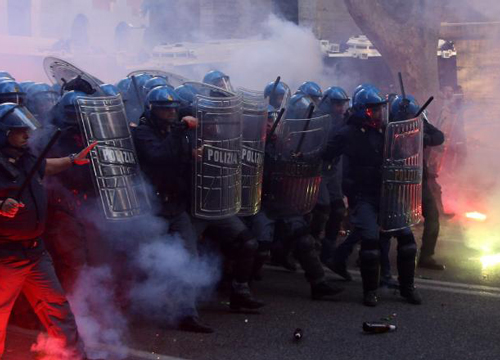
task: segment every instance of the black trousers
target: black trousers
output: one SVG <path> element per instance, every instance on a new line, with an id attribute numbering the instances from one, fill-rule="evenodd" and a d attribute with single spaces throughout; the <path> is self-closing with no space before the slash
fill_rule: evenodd
<path id="1" fill-rule="evenodd" d="M 436 245 L 439 234 L 440 227 L 439 218 L 439 211 L 437 205 L 436 200 L 427 180 L 425 177 L 422 186 L 422 206 L 423 216 L 425 220 L 424 225 L 424 230 L 422 238 L 421 257 L 428 257 L 434 255 Z"/>

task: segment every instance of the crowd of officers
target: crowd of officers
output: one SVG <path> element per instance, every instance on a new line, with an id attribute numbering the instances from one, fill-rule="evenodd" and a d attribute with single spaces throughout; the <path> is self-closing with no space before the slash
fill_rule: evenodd
<path id="1" fill-rule="evenodd" d="M 287 85 L 279 81 L 269 83 L 263 93 L 269 105 L 264 170 L 264 187 L 267 180 L 265 163 L 273 156 L 275 137 L 273 125 L 281 108 L 286 108 L 285 117 L 302 119 L 312 103 L 315 116 L 329 115 L 328 144 L 323 153 L 323 171 L 317 203 L 309 214 L 277 215 L 272 212 L 272 204 L 263 199 L 261 210 L 254 216 L 244 218 L 236 216 L 215 220 L 199 219 L 190 213 L 190 199 L 193 151 L 191 134 L 199 123 L 191 106 L 198 90 L 188 84 L 174 88 L 165 77 L 145 73 L 120 80 L 116 85 L 100 85 L 101 91 L 110 96 L 122 94 L 140 166 L 145 178 L 154 190 L 151 197 L 156 215 L 165 220 L 169 234 L 177 234 L 188 252 L 196 258 L 200 238 L 219 240 L 225 257 L 231 264 L 230 280 L 231 284 L 230 309 L 260 309 L 265 304 L 253 295 L 249 283 L 262 278 L 262 266 L 269 260 L 294 272 L 297 261 L 304 271 L 314 300 L 335 296 L 344 289 L 327 281 L 324 265 L 347 281 L 353 281 L 346 262 L 355 248 L 360 243 L 359 261 L 363 288 L 363 305 L 376 306 L 378 302 L 377 290 L 381 285 L 398 288 L 402 297 L 412 304 L 421 304 L 422 300 L 414 285 L 415 268 L 417 263 L 417 245 L 410 226 L 395 232 L 380 232 L 379 219 L 385 127 L 388 121 L 400 121 L 414 118 L 420 108 L 414 97 L 394 94 L 386 95 L 373 85 L 359 85 L 351 99 L 341 87 L 331 87 L 324 91 L 315 82 L 304 82 L 290 98 Z M 3 352 L 7 323 L 15 301 L 20 293 L 24 294 L 50 335 L 61 339 L 75 354 L 75 359 L 87 359 L 65 292 L 70 292 L 79 273 L 88 262 L 90 240 L 107 236 L 90 221 L 79 215 L 78 208 L 99 207 L 86 157 L 93 145 L 87 147 L 78 124 L 77 98 L 90 96 L 96 90 L 80 78 L 62 87 L 29 82 L 18 83 L 8 72 L 0 72 L 0 357 Z M 418 265 L 435 270 L 445 269 L 433 257 L 439 230 L 439 212 L 434 195 L 427 183 L 427 172 L 424 166 L 422 203 L 425 229 Z M 186 288 L 184 305 L 175 325 L 181 330 L 208 333 L 214 330 L 199 320 L 194 289 Z M 62 129 L 62 134 L 48 158 L 43 160 L 32 177 L 30 172 L 36 164 L 39 146 L 28 146 L 32 142 L 42 143 L 51 126 Z M 424 147 L 443 144 L 444 134 L 424 118 Z M 229 91 L 233 91 L 228 76 L 219 71 L 210 71 L 202 82 Z M 392 236 L 398 239 L 397 256 L 398 282 L 393 278 L 388 255 Z M 342 230 L 349 235 L 341 244 L 336 241 Z M 28 182 L 25 192 L 17 193 L 26 178 Z M 52 174 L 56 187 L 43 179 Z"/>

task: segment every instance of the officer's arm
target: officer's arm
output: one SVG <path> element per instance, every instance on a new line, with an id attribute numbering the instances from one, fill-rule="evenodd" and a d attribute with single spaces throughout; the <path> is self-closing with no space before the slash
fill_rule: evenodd
<path id="1" fill-rule="evenodd" d="M 424 121 L 424 146 L 438 146 L 443 144 L 445 139 L 444 134 L 444 133 L 434 126 L 427 121 Z"/>
<path id="2" fill-rule="evenodd" d="M 347 143 L 346 130 L 345 126 L 339 130 L 333 133 L 330 137 L 328 142 L 327 147 L 323 155 L 323 159 L 326 161 L 330 161 L 333 159 L 338 157 L 344 153 Z"/>
<path id="3" fill-rule="evenodd" d="M 91 161 L 86 158 L 88 154 L 97 144 L 97 142 L 94 142 L 79 153 L 65 157 L 59 158 L 51 158 L 46 160 L 45 172 L 44 175 L 48 176 L 57 174 L 69 168 L 73 165 L 83 165 L 87 164 Z"/>

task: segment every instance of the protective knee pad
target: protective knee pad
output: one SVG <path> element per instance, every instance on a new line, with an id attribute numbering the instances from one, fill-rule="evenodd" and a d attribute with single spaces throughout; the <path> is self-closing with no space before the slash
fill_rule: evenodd
<path id="1" fill-rule="evenodd" d="M 235 255 L 239 257 L 250 257 L 254 256 L 257 251 L 259 247 L 259 243 L 258 242 L 250 231 L 246 230 L 240 234 L 237 238 L 235 242 L 233 247 Z"/>
<path id="2" fill-rule="evenodd" d="M 411 258 L 415 258 L 417 253 L 417 246 L 415 242 L 415 241 L 411 242 L 408 242 L 403 244 L 399 244 L 398 249 L 398 257 L 400 257 L 404 259 Z"/>
<path id="3" fill-rule="evenodd" d="M 310 227 L 308 226 L 304 226 L 302 227 L 297 229 L 292 233 L 291 238 L 292 238 L 297 241 L 301 238 L 304 237 L 309 237 L 310 233 Z"/>
<path id="4" fill-rule="evenodd" d="M 381 255 L 379 246 L 379 242 L 375 240 L 370 241 L 364 241 L 361 245 L 361 249 L 359 253 L 361 262 L 361 265 L 366 264 L 364 265 L 371 266 L 375 264 L 379 264 Z"/>
<path id="5" fill-rule="evenodd" d="M 316 205 L 314 208 L 313 212 L 313 216 L 322 219 L 328 219 L 330 212 L 330 206 L 328 205 Z"/>
<path id="6" fill-rule="evenodd" d="M 304 235 L 297 238 L 296 243 L 295 251 L 299 254 L 304 253 L 309 253 L 315 250 L 315 246 L 316 244 L 315 240 L 312 236 L 308 235 Z"/>

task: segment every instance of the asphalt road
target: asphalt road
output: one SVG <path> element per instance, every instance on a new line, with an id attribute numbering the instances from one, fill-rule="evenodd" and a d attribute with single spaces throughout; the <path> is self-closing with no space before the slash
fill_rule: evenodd
<path id="1" fill-rule="evenodd" d="M 131 354 L 127 359 L 222 359 L 226 360 L 269 359 L 491 359 L 500 360 L 500 343 L 498 339 L 498 322 L 500 318 L 500 266 L 485 271 L 478 260 L 479 254 L 463 246 L 456 225 L 444 229 L 436 257 L 447 263 L 447 270 L 443 272 L 418 270 L 417 284 L 424 298 L 424 304 L 420 306 L 408 305 L 392 290 L 381 290 L 382 301 L 377 308 L 366 308 L 361 303 L 361 283 L 354 264 L 356 255 L 352 256 L 354 283 L 343 283 L 328 271 L 329 277 L 347 288 L 335 301 L 312 301 L 309 296 L 309 287 L 301 272 L 293 273 L 274 267 L 266 267 L 263 281 L 254 284 L 254 292 L 269 304 L 259 313 L 232 313 L 228 311 L 225 294 L 219 294 L 201 308 L 201 318 L 216 329 L 216 334 L 204 335 L 185 333 L 173 330 L 159 330 L 149 323 L 134 319 L 128 344 Z M 5 360 L 26 360 L 34 358 L 29 353 L 30 344 L 34 341 L 34 333 L 10 329 Z M 397 325 L 397 332 L 368 336 L 362 332 L 363 321 L 378 321 L 382 320 Z M 299 341 L 292 340 L 295 328 L 303 329 L 303 338 Z M 108 359 L 118 359 L 115 354 Z"/>

